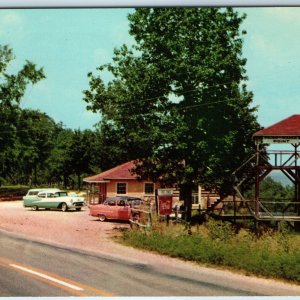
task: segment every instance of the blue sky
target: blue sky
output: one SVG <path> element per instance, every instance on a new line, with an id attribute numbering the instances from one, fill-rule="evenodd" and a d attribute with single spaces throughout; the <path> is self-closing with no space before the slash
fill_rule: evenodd
<path id="1" fill-rule="evenodd" d="M 62 121 L 68 128 L 81 129 L 91 128 L 99 119 L 99 115 L 86 111 L 86 105 L 82 98 L 82 91 L 88 87 L 87 73 L 96 71 L 96 67 L 111 60 L 113 49 L 124 43 L 131 43 L 132 39 L 128 33 L 128 27 L 127 14 L 134 10 L 117 8 L 110 9 L 39 9 L 27 10 L 15 9 L 0 10 L 0 40 L 2 45 L 8 44 L 13 48 L 16 58 L 10 68 L 12 72 L 19 70 L 27 59 L 32 61 L 44 69 L 47 78 L 36 85 L 30 86 L 22 102 L 22 107 L 28 107 L 45 112 L 57 122 Z M 254 105 L 258 106 L 258 120 L 262 126 L 268 126 L 300 111 L 300 8 L 241 8 L 237 10 L 247 13 L 247 18 L 241 27 L 247 30 L 247 34 L 244 38 L 243 56 L 247 58 L 247 73 L 249 78 L 248 87 L 254 94 Z"/>

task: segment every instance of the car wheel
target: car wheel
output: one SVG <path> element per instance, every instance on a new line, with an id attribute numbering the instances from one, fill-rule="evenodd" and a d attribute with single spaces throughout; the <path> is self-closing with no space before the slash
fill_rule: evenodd
<path id="1" fill-rule="evenodd" d="M 65 212 L 69 209 L 68 208 L 66 203 L 62 203 L 62 204 L 61 208 L 63 212 Z"/>
<path id="2" fill-rule="evenodd" d="M 99 221 L 104 222 L 106 219 L 105 215 L 99 215 L 98 218 L 99 216 Z"/>
<path id="3" fill-rule="evenodd" d="M 37 211 L 39 209 L 38 206 L 37 207 L 36 205 L 32 207 L 33 212 L 34 211 Z"/>
<path id="4" fill-rule="evenodd" d="M 76 211 L 80 211 L 81 210 L 81 206 L 80 208 L 76 208 Z"/>

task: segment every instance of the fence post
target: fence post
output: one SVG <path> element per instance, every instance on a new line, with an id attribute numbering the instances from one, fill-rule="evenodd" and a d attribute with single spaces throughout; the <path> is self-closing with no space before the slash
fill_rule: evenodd
<path id="1" fill-rule="evenodd" d="M 152 227 L 152 213 L 153 207 L 152 203 L 150 203 L 149 212 L 148 218 L 148 222 L 147 226 L 148 224 L 148 229 L 151 229 Z"/>

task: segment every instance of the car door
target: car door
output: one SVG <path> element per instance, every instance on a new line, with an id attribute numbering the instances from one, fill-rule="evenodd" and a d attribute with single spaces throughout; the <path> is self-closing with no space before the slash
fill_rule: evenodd
<path id="1" fill-rule="evenodd" d="M 114 199 L 107 199 L 104 203 L 101 209 L 103 213 L 106 217 L 106 218 L 111 219 L 116 219 L 117 217 L 117 211 L 116 200 Z"/>
<path id="2" fill-rule="evenodd" d="M 39 193 L 39 197 L 40 199 L 37 204 L 39 208 L 55 208 L 57 207 L 53 205 L 53 193 L 49 192 L 42 192 L 44 193 Z"/>
<path id="3" fill-rule="evenodd" d="M 127 201 L 123 200 L 118 200 L 117 203 L 117 215 L 116 219 L 123 220 L 129 220 L 130 216 L 130 208 L 128 204 L 127 205 Z"/>
<path id="4" fill-rule="evenodd" d="M 31 207 L 33 202 L 39 199 L 38 198 L 37 196 L 39 192 L 39 190 L 29 190 L 27 194 L 23 198 L 23 203 L 25 207 Z"/>
<path id="5" fill-rule="evenodd" d="M 32 205 L 35 205 L 39 207 L 40 208 L 45 208 L 45 203 L 47 200 L 47 194 L 46 192 L 42 192 L 38 194 L 37 199 L 33 201 Z"/>

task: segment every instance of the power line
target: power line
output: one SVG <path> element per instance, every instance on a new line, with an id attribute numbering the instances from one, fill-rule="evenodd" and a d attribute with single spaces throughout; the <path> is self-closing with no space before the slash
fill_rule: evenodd
<path id="1" fill-rule="evenodd" d="M 235 99 L 228 99 L 226 100 L 220 100 L 212 102 L 206 103 L 201 103 L 193 105 L 182 107 L 178 107 L 176 108 L 177 112 L 179 110 L 191 109 L 199 107 L 203 107 L 212 105 L 227 102 L 229 102 Z M 133 115 L 129 115 L 127 116 L 120 117 L 115 118 L 111 118 L 107 120 L 116 121 L 121 121 L 126 119 L 131 120 Z M 142 113 L 138 115 L 141 116 L 151 116 L 155 114 L 153 113 Z"/>
<path id="2" fill-rule="evenodd" d="M 216 87 L 223 86 L 234 83 L 236 82 L 231 81 L 229 82 L 228 82 L 217 84 L 213 84 L 206 87 L 199 87 L 194 89 L 188 90 L 185 91 L 181 93 L 181 96 L 197 91 L 202 91 L 199 89 L 204 89 L 208 90 Z M 146 102 L 158 99 L 164 97 L 164 95 L 160 95 L 160 96 L 153 97 L 140 100 L 127 101 L 124 103 L 119 103 L 126 105 L 139 103 Z M 166 88 L 165 91 L 168 91 Z M 172 90 L 171 92 L 173 92 Z"/>
<path id="3" fill-rule="evenodd" d="M 179 110 L 192 109 L 198 107 L 203 107 L 221 103 L 233 101 L 229 99 L 225 100 L 221 100 L 207 103 L 201 103 L 193 105 L 183 107 L 179 107 L 175 109 L 177 110 Z M 32 129 L 13 129 L 9 131 L 3 130 L 0 129 L 0 133 L 4 133 L 15 132 L 17 133 L 22 132 L 32 132 Z M 132 118 L 132 114 L 131 116 L 125 116 L 121 118 L 116 118 L 110 120 L 115 121 L 127 119 L 131 119 Z M 146 113 L 142 114 L 138 114 L 141 116 L 150 116 L 154 114 L 152 113 Z"/>

